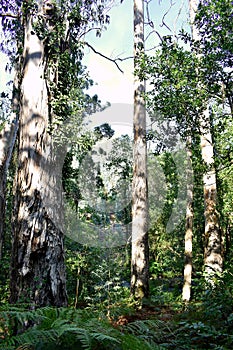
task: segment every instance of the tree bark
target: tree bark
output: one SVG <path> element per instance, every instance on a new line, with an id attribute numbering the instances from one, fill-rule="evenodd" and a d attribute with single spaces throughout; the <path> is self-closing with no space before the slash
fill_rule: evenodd
<path id="1" fill-rule="evenodd" d="M 28 14 L 25 21 L 24 46 L 24 59 L 22 76 L 19 126 L 18 167 L 13 222 L 13 246 L 10 285 L 10 303 L 27 302 L 40 306 L 49 305 L 59 306 L 67 305 L 66 283 L 62 226 L 62 192 L 60 186 L 59 170 L 56 160 L 56 155 L 53 149 L 52 136 L 48 131 L 50 126 L 50 112 L 47 86 L 45 77 L 47 57 L 44 44 L 35 33 L 32 27 L 33 16 Z"/>
<path id="2" fill-rule="evenodd" d="M 211 284 L 214 284 L 214 276 L 218 273 L 222 273 L 223 261 L 222 242 L 221 231 L 219 221 L 219 217 L 217 209 L 217 189 L 216 172 L 214 166 L 214 155 L 212 137 L 210 130 L 210 119 L 208 110 L 206 110 L 204 114 L 204 119 L 202 120 L 201 131 L 201 144 L 202 158 L 205 164 L 208 168 L 203 175 L 204 190 L 205 218 L 205 230 L 204 239 L 205 243 L 204 252 L 204 262 L 206 278 Z"/>
<path id="3" fill-rule="evenodd" d="M 11 160 L 14 147 L 16 141 L 19 123 L 19 117 L 18 113 L 19 109 L 19 79 L 18 70 L 16 69 L 14 80 L 12 95 L 12 101 L 11 106 L 12 112 L 3 129 L 0 134 L 0 259 L 2 258 L 4 241 L 5 225 L 6 197 L 7 175 Z M 16 68 L 20 67 L 20 63 L 19 63 Z"/>
<path id="4" fill-rule="evenodd" d="M 17 134 L 18 126 L 18 119 L 16 114 L 12 113 L 10 120 L 6 124 L 4 128 L 0 134 L 0 260 L 2 257 L 2 252 L 4 240 L 5 220 L 6 198 L 6 194 L 7 174 L 12 155 L 12 152 L 14 147 Z"/>
<path id="5" fill-rule="evenodd" d="M 219 218 L 217 210 L 217 190 L 216 173 L 214 165 L 214 153 L 209 112 L 209 108 L 207 107 L 200 117 L 200 129 L 201 147 L 202 159 L 207 168 L 203 176 L 204 189 L 205 221 L 205 226 L 204 239 L 205 243 L 204 252 L 204 267 L 207 281 L 214 285 L 214 276 L 218 273 L 222 273 L 223 261 L 222 244 L 221 231 L 219 222 Z M 190 0 L 189 4 L 190 6 L 190 17 L 192 32 L 192 36 L 194 40 L 199 41 L 200 37 L 198 30 L 194 23 L 199 1 L 197 0 Z M 196 53 L 201 57 L 201 52 Z"/>
<path id="6" fill-rule="evenodd" d="M 135 79 L 134 106 L 134 165 L 133 176 L 132 199 L 132 249 L 131 272 L 131 294 L 140 299 L 149 295 L 149 256 L 148 233 L 148 201 L 147 178 L 147 157 L 146 134 L 146 118 L 145 103 L 143 95 L 145 92 L 145 82 L 141 82 L 136 76 Z M 144 52 L 144 7 L 143 0 L 134 0 L 134 58 L 135 66 L 137 65 L 136 61 L 139 55 Z"/>
<path id="7" fill-rule="evenodd" d="M 192 270 L 193 265 L 192 262 L 192 249 L 193 227 L 193 180 L 193 175 L 191 165 L 192 150 L 191 149 L 191 136 L 188 136 L 187 141 L 187 153 L 189 164 L 187 168 L 187 196 L 186 219 L 185 243 L 185 251 L 184 274 L 184 281 L 182 293 L 182 300 L 187 303 L 190 301 L 191 295 Z"/>

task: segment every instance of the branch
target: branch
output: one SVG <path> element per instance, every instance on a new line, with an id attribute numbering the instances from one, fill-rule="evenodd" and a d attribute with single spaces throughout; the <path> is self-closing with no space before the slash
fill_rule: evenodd
<path id="1" fill-rule="evenodd" d="M 135 57 L 131 56 L 126 57 L 122 58 L 118 57 L 114 60 L 116 61 L 120 61 L 121 62 L 125 61 L 129 59 L 133 59 Z"/>
<path id="2" fill-rule="evenodd" d="M 152 0 L 147 0 L 145 1 L 146 5 L 146 14 L 148 23 L 144 23 L 146 24 L 150 24 L 148 25 L 152 27 L 153 28 L 154 28 L 154 24 L 150 17 L 149 5 L 151 1 Z"/>
<path id="3" fill-rule="evenodd" d="M 101 30 L 101 28 L 99 27 L 94 27 L 90 28 L 86 30 L 78 36 L 78 40 L 81 40 L 81 38 L 90 32 L 96 30 Z"/>
<path id="4" fill-rule="evenodd" d="M 155 35 L 156 33 L 162 43 L 163 40 L 159 32 L 155 30 L 153 30 L 146 36 L 145 41 L 146 42 L 150 36 L 154 33 Z"/>
<path id="5" fill-rule="evenodd" d="M 184 6 L 184 1 L 182 1 L 182 2 L 177 15 L 174 22 L 174 32 L 176 36 L 176 26 L 182 10 Z"/>
<path id="6" fill-rule="evenodd" d="M 172 2 L 172 0 L 170 2 L 170 6 L 166 13 L 164 15 L 162 19 L 162 25 L 161 23 L 160 27 L 165 26 L 171 33 L 172 31 L 165 22 L 165 18 L 169 12 L 171 8 L 176 4 Z"/>
<path id="7" fill-rule="evenodd" d="M 10 13 L 0 13 L 0 17 L 7 17 L 14 18 L 18 18 L 19 17 L 18 13 L 17 15 Z"/>
<path id="8" fill-rule="evenodd" d="M 95 49 L 94 47 L 89 44 L 90 43 L 85 42 L 85 43 L 94 53 L 99 55 L 104 58 L 114 63 L 117 67 L 121 73 L 124 73 L 122 69 L 120 67 L 116 61 L 116 60 L 121 61 L 122 61 L 124 60 L 119 58 L 117 59 L 112 59 L 109 57 L 101 53 L 96 50 Z"/>

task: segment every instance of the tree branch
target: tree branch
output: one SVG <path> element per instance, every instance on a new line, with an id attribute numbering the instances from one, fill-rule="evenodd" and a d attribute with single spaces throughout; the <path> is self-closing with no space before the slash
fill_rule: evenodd
<path id="1" fill-rule="evenodd" d="M 18 13 L 17 15 L 10 13 L 0 13 L 0 17 L 7 17 L 14 18 L 18 18 L 19 17 Z"/>
<path id="2" fill-rule="evenodd" d="M 116 61 L 119 60 L 117 61 L 122 61 L 125 59 L 116 58 L 118 59 L 112 59 L 109 57 L 103 54 L 98 51 L 92 46 L 89 43 L 85 42 L 86 45 L 96 54 L 97 54 L 113 63 L 114 63 L 121 73 L 124 73 L 122 69 L 120 67 Z"/>
<path id="3" fill-rule="evenodd" d="M 165 22 L 165 18 L 170 11 L 171 9 L 171 8 L 176 4 L 171 1 L 173 0 L 170 0 L 170 6 L 166 13 L 164 15 L 162 19 L 162 24 L 159 26 L 161 27 L 165 26 L 171 33 L 172 31 Z"/>

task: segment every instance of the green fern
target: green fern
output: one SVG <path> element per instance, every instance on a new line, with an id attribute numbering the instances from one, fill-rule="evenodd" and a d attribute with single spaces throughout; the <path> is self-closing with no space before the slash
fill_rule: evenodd
<path id="1" fill-rule="evenodd" d="M 24 344 L 20 346 L 15 350 L 34 350 L 34 347 L 32 345 L 28 344 Z"/>
<path id="2" fill-rule="evenodd" d="M 13 308 L 1 312 L 0 319 L 6 321 L 9 328 L 5 331 L 4 336 L 0 341 L 0 349 L 7 349 L 11 350 L 15 349 L 26 350 L 30 349 L 37 350 L 74 350 L 79 349 L 92 350 L 96 349 L 107 350 L 152 350 L 165 349 L 156 345 L 165 341 L 165 334 L 172 334 L 172 332 L 164 322 L 160 321 L 136 321 L 118 329 L 113 327 L 107 319 L 101 319 L 91 311 L 87 310 L 76 310 L 69 308 L 59 308 L 46 307 L 36 310 L 22 310 Z M 27 328 L 22 328 L 26 323 L 32 325 Z M 15 327 L 17 324 L 18 330 L 9 329 L 11 326 Z"/>

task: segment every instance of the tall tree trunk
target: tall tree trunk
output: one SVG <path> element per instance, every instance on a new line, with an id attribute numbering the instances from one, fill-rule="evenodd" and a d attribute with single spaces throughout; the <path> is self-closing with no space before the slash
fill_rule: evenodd
<path id="1" fill-rule="evenodd" d="M 131 293 L 138 298 L 148 297 L 149 293 L 149 256 L 148 233 L 148 201 L 147 178 L 147 157 L 146 134 L 146 117 L 145 104 L 143 96 L 145 89 L 145 83 L 140 81 L 136 76 L 135 78 L 134 109 L 134 163 L 133 178 L 132 201 L 132 249 L 131 272 Z M 134 0 L 134 48 L 135 66 L 137 65 L 136 60 L 140 54 L 144 52 L 144 7 L 143 0 Z"/>
<path id="2" fill-rule="evenodd" d="M 213 286 L 214 280 L 213 276 L 217 273 L 221 273 L 223 265 L 222 240 L 221 235 L 221 231 L 219 223 L 219 218 L 217 210 L 217 192 L 216 173 L 214 165 L 214 154 L 211 130 L 211 125 L 208 106 L 200 117 L 200 128 L 201 148 L 202 158 L 207 168 L 203 176 L 204 189 L 205 219 L 205 226 L 204 239 L 205 243 L 204 252 L 204 263 L 206 278 Z M 195 25 L 194 21 L 198 6 L 198 0 L 190 0 L 189 4 L 190 6 L 190 17 L 193 39 L 199 42 L 200 38 L 198 30 Z M 200 51 L 197 55 L 202 56 Z"/>
<path id="3" fill-rule="evenodd" d="M 6 197 L 7 175 L 12 156 L 12 154 L 15 144 L 17 136 L 18 128 L 19 120 L 18 122 L 19 99 L 19 76 L 16 70 L 13 87 L 12 100 L 11 108 L 12 112 L 9 119 L 0 134 L 0 259 L 2 258 L 4 241 L 5 221 Z M 18 66 L 20 66 L 20 62 Z"/>
<path id="4" fill-rule="evenodd" d="M 213 278 L 216 273 L 222 273 L 223 261 L 222 242 L 221 231 L 219 221 L 219 217 L 217 209 L 217 188 L 216 173 L 214 165 L 214 155 L 211 131 L 210 130 L 210 124 L 209 111 L 205 110 L 204 117 L 201 122 L 201 144 L 202 158 L 208 168 L 204 173 L 203 177 L 204 189 L 205 219 L 205 232 L 204 239 L 205 243 L 204 252 L 204 262 L 206 278 L 211 284 L 215 284 Z"/>
<path id="5" fill-rule="evenodd" d="M 4 128 L 0 134 L 0 260 L 2 257 L 2 252 L 4 239 L 5 221 L 6 194 L 7 174 L 12 154 L 13 149 L 14 147 L 17 134 L 18 126 L 18 119 L 16 114 L 12 113 L 10 120 L 6 124 Z"/>
<path id="6" fill-rule="evenodd" d="M 28 14 L 25 21 L 24 46 L 24 62 L 22 76 L 19 127 L 18 167 L 13 224 L 13 245 L 10 287 L 10 303 L 27 302 L 40 306 L 47 305 L 61 306 L 67 305 L 66 282 L 64 260 L 63 234 L 61 229 L 62 215 L 62 192 L 59 188 L 60 184 L 56 159 L 52 146 L 52 136 L 48 131 L 50 124 L 50 110 L 48 100 L 48 91 L 45 77 L 47 57 L 45 51 L 44 42 L 39 39 L 32 27 L 32 15 Z M 41 4 L 38 11 L 42 11 Z"/>
<path id="7" fill-rule="evenodd" d="M 191 165 L 192 150 L 191 149 L 191 136 L 188 136 L 187 141 L 187 153 L 189 164 L 187 168 L 187 198 L 186 217 L 186 221 L 185 244 L 185 251 L 184 274 L 184 281 L 182 293 L 182 300 L 185 302 L 189 302 L 191 297 L 191 292 L 192 270 L 192 249 L 193 227 L 193 175 Z"/>

